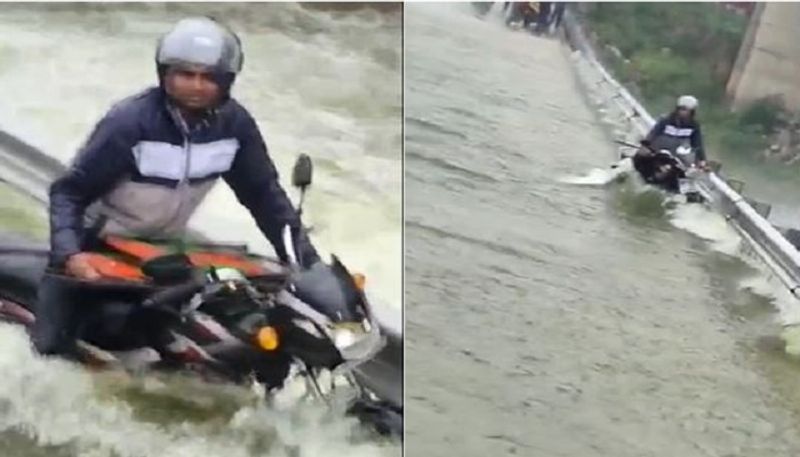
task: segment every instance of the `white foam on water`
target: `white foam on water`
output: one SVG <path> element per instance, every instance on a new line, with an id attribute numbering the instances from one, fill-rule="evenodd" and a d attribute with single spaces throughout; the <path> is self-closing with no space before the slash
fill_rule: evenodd
<path id="1" fill-rule="evenodd" d="M 785 328 L 780 335 L 785 344 L 785 353 L 794 357 L 800 358 L 800 325 L 794 325 Z"/>
<path id="2" fill-rule="evenodd" d="M 785 349 L 787 354 L 800 357 L 800 308 L 798 298 L 790 293 L 785 286 L 750 248 L 723 216 L 700 204 L 679 203 L 670 211 L 672 224 L 707 241 L 712 250 L 736 257 L 758 272 L 739 281 L 738 286 L 741 290 L 746 290 L 756 295 L 766 298 L 776 310 L 775 320 L 777 324 L 783 326 L 781 337 L 786 344 Z"/>
<path id="3" fill-rule="evenodd" d="M 787 290 L 778 279 L 765 270 L 766 267 L 755 260 L 745 256 L 745 261 L 760 272 L 744 279 L 739 282 L 739 287 L 743 290 L 748 290 L 754 294 L 768 299 L 773 306 L 777 309 L 778 313 L 776 317 L 776 321 L 788 329 L 800 326 L 800 307 L 797 306 L 798 299 Z"/>
<path id="4" fill-rule="evenodd" d="M 669 212 L 671 216 L 671 222 L 674 226 L 687 231 L 709 242 L 712 249 L 730 255 L 737 255 L 742 240 L 732 227 L 728 223 L 723 216 L 700 204 L 676 204 Z"/>
<path id="5" fill-rule="evenodd" d="M 624 160 L 617 163 L 615 168 L 595 168 L 589 171 L 586 175 L 580 176 L 568 176 L 559 178 L 558 181 L 563 183 L 576 185 L 589 186 L 605 186 L 613 182 L 625 174 L 630 172 L 630 160 Z"/>
<path id="6" fill-rule="evenodd" d="M 232 457 L 259 455 L 284 456 L 291 449 L 296 449 L 300 456 L 375 456 L 383 451 L 378 444 L 353 444 L 348 437 L 355 419 L 331 419 L 320 405 L 293 408 L 289 411 L 270 410 L 262 406 L 243 406 L 228 423 L 216 428 L 179 420 L 168 424 L 146 422 L 136 418 L 130 405 L 112 396 L 99 394 L 96 382 L 100 375 L 92 374 L 82 367 L 58 359 L 44 359 L 34 354 L 26 334 L 16 326 L 0 324 L 0 341 L 4 342 L 0 355 L 0 373 L 4 373 L 0 393 L 0 433 L 12 429 L 30 436 L 41 446 L 60 446 L 69 448 L 78 455 L 136 457 L 159 457 L 213 455 Z M 268 443 L 259 444 L 267 436 Z"/>
<path id="7" fill-rule="evenodd" d="M 768 299 L 777 311 L 776 321 L 786 327 L 800 325 L 800 308 L 797 297 L 793 296 L 784 285 L 757 256 L 722 215 L 701 204 L 678 203 L 670 210 L 671 222 L 674 226 L 687 231 L 708 242 L 712 250 L 740 259 L 758 272 L 754 275 L 739 281 L 739 288 Z M 786 335 L 794 335 L 791 331 Z"/>

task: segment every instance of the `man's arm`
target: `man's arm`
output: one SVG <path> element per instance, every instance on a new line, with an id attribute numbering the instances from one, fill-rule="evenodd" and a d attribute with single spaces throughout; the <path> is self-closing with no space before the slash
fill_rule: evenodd
<path id="1" fill-rule="evenodd" d="M 658 136 L 662 134 L 666 125 L 667 121 L 666 117 L 661 117 L 651 129 L 647 135 L 644 140 L 647 145 L 651 144 L 655 139 Z"/>
<path id="2" fill-rule="evenodd" d="M 231 168 L 223 177 L 234 192 L 239 202 L 249 210 L 259 228 L 274 248 L 278 257 L 285 261 L 289 258 L 282 237 L 282 229 L 286 224 L 291 227 L 299 262 L 306 268 L 319 261 L 319 257 L 303 228 L 296 211 L 280 183 L 277 171 L 268 154 L 267 148 L 254 120 L 243 108 L 242 130 L 239 136 L 240 146 Z"/>
<path id="3" fill-rule="evenodd" d="M 135 130 L 130 127 L 131 122 L 125 119 L 119 110 L 112 110 L 97 125 L 86 143 L 77 155 L 68 171 L 62 176 L 53 182 L 49 190 L 50 202 L 49 212 L 51 253 L 50 258 L 51 267 L 61 268 L 71 255 L 81 252 L 85 210 L 93 202 L 111 189 L 116 182 L 135 167 L 132 150 L 136 140 Z"/>

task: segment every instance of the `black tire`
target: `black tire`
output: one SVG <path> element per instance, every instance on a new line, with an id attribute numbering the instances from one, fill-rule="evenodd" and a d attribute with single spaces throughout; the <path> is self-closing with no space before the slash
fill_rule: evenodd
<path id="1" fill-rule="evenodd" d="M 686 195 L 686 199 L 688 203 L 703 203 L 704 201 L 703 197 L 702 196 L 699 192 L 690 192 L 685 194 Z"/>
<path id="2" fill-rule="evenodd" d="M 348 414 L 358 418 L 362 423 L 372 428 L 382 436 L 403 437 L 403 414 L 402 410 L 384 401 L 374 400 L 364 397 L 360 397 L 353 401 L 347 411 Z"/>

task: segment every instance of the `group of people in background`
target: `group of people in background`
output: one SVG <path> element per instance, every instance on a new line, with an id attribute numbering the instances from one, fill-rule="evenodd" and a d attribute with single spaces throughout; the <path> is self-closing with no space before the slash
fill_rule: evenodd
<path id="1" fill-rule="evenodd" d="M 554 33 L 560 26 L 563 16 L 566 4 L 565 2 L 504 2 L 503 8 L 506 24 L 510 26 L 519 25 L 523 28 L 532 32 L 538 35 Z"/>

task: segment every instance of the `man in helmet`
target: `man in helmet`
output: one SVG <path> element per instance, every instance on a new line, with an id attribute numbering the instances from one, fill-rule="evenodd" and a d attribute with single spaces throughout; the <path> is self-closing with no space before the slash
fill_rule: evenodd
<path id="1" fill-rule="evenodd" d="M 63 273 L 89 282 L 101 277 L 89 261 L 85 216 L 104 222 L 98 233 L 143 237 L 179 236 L 186 228 L 186 223 L 220 176 L 231 187 L 240 203 L 248 209 L 259 228 L 275 249 L 278 256 L 286 261 L 287 250 L 282 241 L 281 230 L 287 224 L 293 232 L 300 264 L 306 268 L 320 260 L 304 231 L 293 206 L 279 182 L 277 173 L 255 121 L 246 109 L 230 96 L 230 90 L 244 62 L 239 37 L 213 19 L 201 17 L 181 20 L 158 43 L 156 62 L 159 85 L 117 103 L 98 123 L 67 172 L 53 183 L 50 189 L 50 269 L 43 279 L 39 294 L 33 340 L 38 351 L 45 354 L 68 353 L 74 348 L 77 295 L 63 279 Z"/>
<path id="2" fill-rule="evenodd" d="M 650 131 L 642 143 L 646 148 L 655 151 L 665 149 L 674 152 L 681 146 L 688 144 L 694 154 L 694 163 L 698 168 L 706 169 L 706 158 L 704 150 L 700 125 L 695 117 L 698 106 L 698 101 L 694 96 L 684 95 L 678 98 L 675 109 L 668 115 L 661 118 Z"/>

